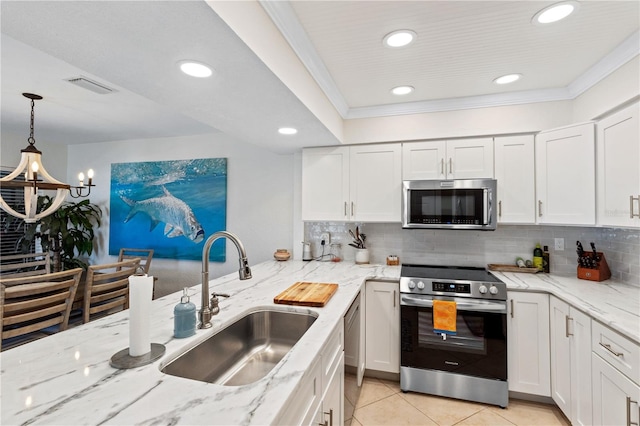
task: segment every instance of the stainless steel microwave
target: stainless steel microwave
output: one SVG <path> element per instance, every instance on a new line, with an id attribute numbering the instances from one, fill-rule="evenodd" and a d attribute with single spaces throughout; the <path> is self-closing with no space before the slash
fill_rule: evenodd
<path id="1" fill-rule="evenodd" d="M 410 229 L 417 228 L 440 229 L 490 230 L 495 230 L 497 225 L 496 206 L 494 202 L 497 198 L 497 181 L 493 179 L 468 179 L 464 180 L 403 180 L 402 213 L 402 227 Z"/>

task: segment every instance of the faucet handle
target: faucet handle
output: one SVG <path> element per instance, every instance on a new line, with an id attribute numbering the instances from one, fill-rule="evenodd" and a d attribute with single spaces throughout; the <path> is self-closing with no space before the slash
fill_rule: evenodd
<path id="1" fill-rule="evenodd" d="M 218 297 L 229 297 L 231 296 L 227 294 L 217 293 L 213 292 L 211 295 L 210 305 L 211 315 L 215 315 L 219 313 L 220 310 L 219 305 L 219 301 Z"/>

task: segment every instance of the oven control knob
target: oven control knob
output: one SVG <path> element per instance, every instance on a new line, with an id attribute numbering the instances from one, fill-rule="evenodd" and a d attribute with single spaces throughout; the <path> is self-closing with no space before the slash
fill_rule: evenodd
<path id="1" fill-rule="evenodd" d="M 425 284 L 421 281 L 420 280 L 417 284 L 418 289 L 423 290 L 425 288 Z"/>
<path id="2" fill-rule="evenodd" d="M 487 288 L 485 285 L 480 285 L 478 288 L 479 293 L 482 294 L 486 294 L 488 289 Z"/>
<path id="3" fill-rule="evenodd" d="M 497 287 L 495 286 L 491 286 L 489 290 L 490 294 L 494 295 L 498 294 L 498 290 L 499 291 Z"/>
<path id="4" fill-rule="evenodd" d="M 416 285 L 414 281 L 409 281 L 408 285 L 409 289 L 414 289 Z"/>

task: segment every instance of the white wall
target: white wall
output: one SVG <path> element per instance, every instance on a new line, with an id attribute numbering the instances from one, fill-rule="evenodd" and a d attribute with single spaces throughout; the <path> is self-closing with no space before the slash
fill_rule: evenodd
<path id="1" fill-rule="evenodd" d="M 40 135 L 37 131 L 37 122 L 36 120 L 35 145 L 42 153 L 42 163 L 49 174 L 57 180 L 64 181 L 67 173 L 67 151 L 66 146 L 61 146 L 56 144 L 48 143 L 45 134 Z M 21 155 L 20 151 L 28 146 L 27 140 L 29 136 L 28 111 L 25 111 L 25 128 L 23 134 L 12 134 L 3 129 L 0 138 L 0 165 L 14 169 L 19 163 Z"/>
<path id="2" fill-rule="evenodd" d="M 96 175 L 94 179 L 97 186 L 93 189 L 90 198 L 91 202 L 99 205 L 103 211 L 103 221 L 96 238 L 96 250 L 91 260 L 91 264 L 108 262 L 116 259 L 108 255 L 109 239 L 109 214 L 110 172 L 112 163 L 177 160 L 181 159 L 226 157 L 228 161 L 227 198 L 227 230 L 238 235 L 246 248 L 250 264 L 255 264 L 272 258 L 276 248 L 287 248 L 291 251 L 293 214 L 293 155 L 277 155 L 256 147 L 238 141 L 224 134 L 219 134 L 157 139 L 135 140 L 68 146 L 69 171 L 67 176 L 68 182 L 75 182 L 78 169 L 94 168 Z M 201 283 L 201 261 L 183 261 L 153 258 L 150 273 L 159 277 L 156 287 L 156 294 L 162 295 Z M 238 270 L 237 252 L 232 243 L 227 243 L 227 261 L 223 264 L 211 262 L 209 275 L 213 278 Z"/>

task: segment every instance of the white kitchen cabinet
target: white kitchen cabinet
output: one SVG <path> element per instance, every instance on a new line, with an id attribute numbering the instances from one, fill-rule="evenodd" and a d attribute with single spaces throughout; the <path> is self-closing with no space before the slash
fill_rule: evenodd
<path id="1" fill-rule="evenodd" d="M 536 135 L 535 150 L 536 184 L 537 198 L 537 223 L 545 224 L 595 225 L 595 136 L 594 123 L 590 122 L 542 132 Z"/>
<path id="2" fill-rule="evenodd" d="M 549 295 L 542 293 L 514 292 L 508 292 L 509 306 L 508 339 L 508 374 L 509 390 L 512 391 L 543 396 L 550 396 L 550 357 L 549 334 Z"/>
<path id="3" fill-rule="evenodd" d="M 498 223 L 504 223 L 531 224 L 535 223 L 535 174 L 534 135 L 520 135 L 516 136 L 495 137 L 495 177 L 497 181 Z"/>
<path id="4" fill-rule="evenodd" d="M 591 372 L 591 318 L 568 304 L 551 295 L 550 300 L 550 339 L 551 361 L 551 393 L 554 401 L 568 418 L 573 425 L 592 425 L 591 375 L 584 372 Z"/>
<path id="5" fill-rule="evenodd" d="M 494 178 L 494 157 L 493 138 L 472 138 L 441 141 L 431 141 L 407 142 L 402 144 L 402 175 L 404 180 L 464 179 L 475 178 Z"/>
<path id="6" fill-rule="evenodd" d="M 348 212 L 352 221 L 380 222 L 401 222 L 401 196 L 402 192 L 401 171 L 402 165 L 400 144 L 380 144 L 378 145 L 363 145 L 350 147 L 350 202 Z"/>
<path id="7" fill-rule="evenodd" d="M 606 425 L 623 425 L 640 424 L 640 345 L 617 333 L 595 320 L 592 323 L 591 343 L 592 357 L 593 415 L 593 424 Z"/>
<path id="8" fill-rule="evenodd" d="M 366 348 L 365 359 L 366 369 L 395 373 L 399 373 L 400 369 L 400 316 L 399 293 L 399 282 L 367 281 L 365 285 L 366 303 L 366 333 L 365 344 Z"/>
<path id="9" fill-rule="evenodd" d="M 349 198 L 349 147 L 331 147 L 327 148 L 316 148 L 302 150 L 302 209 L 301 214 L 303 220 L 334 221 L 343 221 L 348 219 L 346 205 Z"/>
<path id="10" fill-rule="evenodd" d="M 302 219 L 309 221 L 356 221 L 379 222 L 401 222 L 401 149 L 400 144 L 378 144 L 346 147 L 314 148 L 302 150 Z"/>
<path id="11" fill-rule="evenodd" d="M 633 382 L 610 364 L 594 353 L 592 353 L 592 360 L 593 374 L 592 378 L 593 390 L 593 424 L 602 425 L 640 425 L 640 386 Z"/>
<path id="12" fill-rule="evenodd" d="M 637 103 L 603 119 L 597 123 L 596 151 L 597 165 L 596 171 L 597 179 L 597 221 L 598 225 L 635 227 L 640 229 L 640 107 Z"/>
<path id="13" fill-rule="evenodd" d="M 344 324 L 341 320 L 331 334 L 311 366 L 305 373 L 297 389 L 282 411 L 276 424 L 317 425 L 326 423 L 327 426 L 343 424 L 344 408 L 343 398 L 344 394 Z"/>

